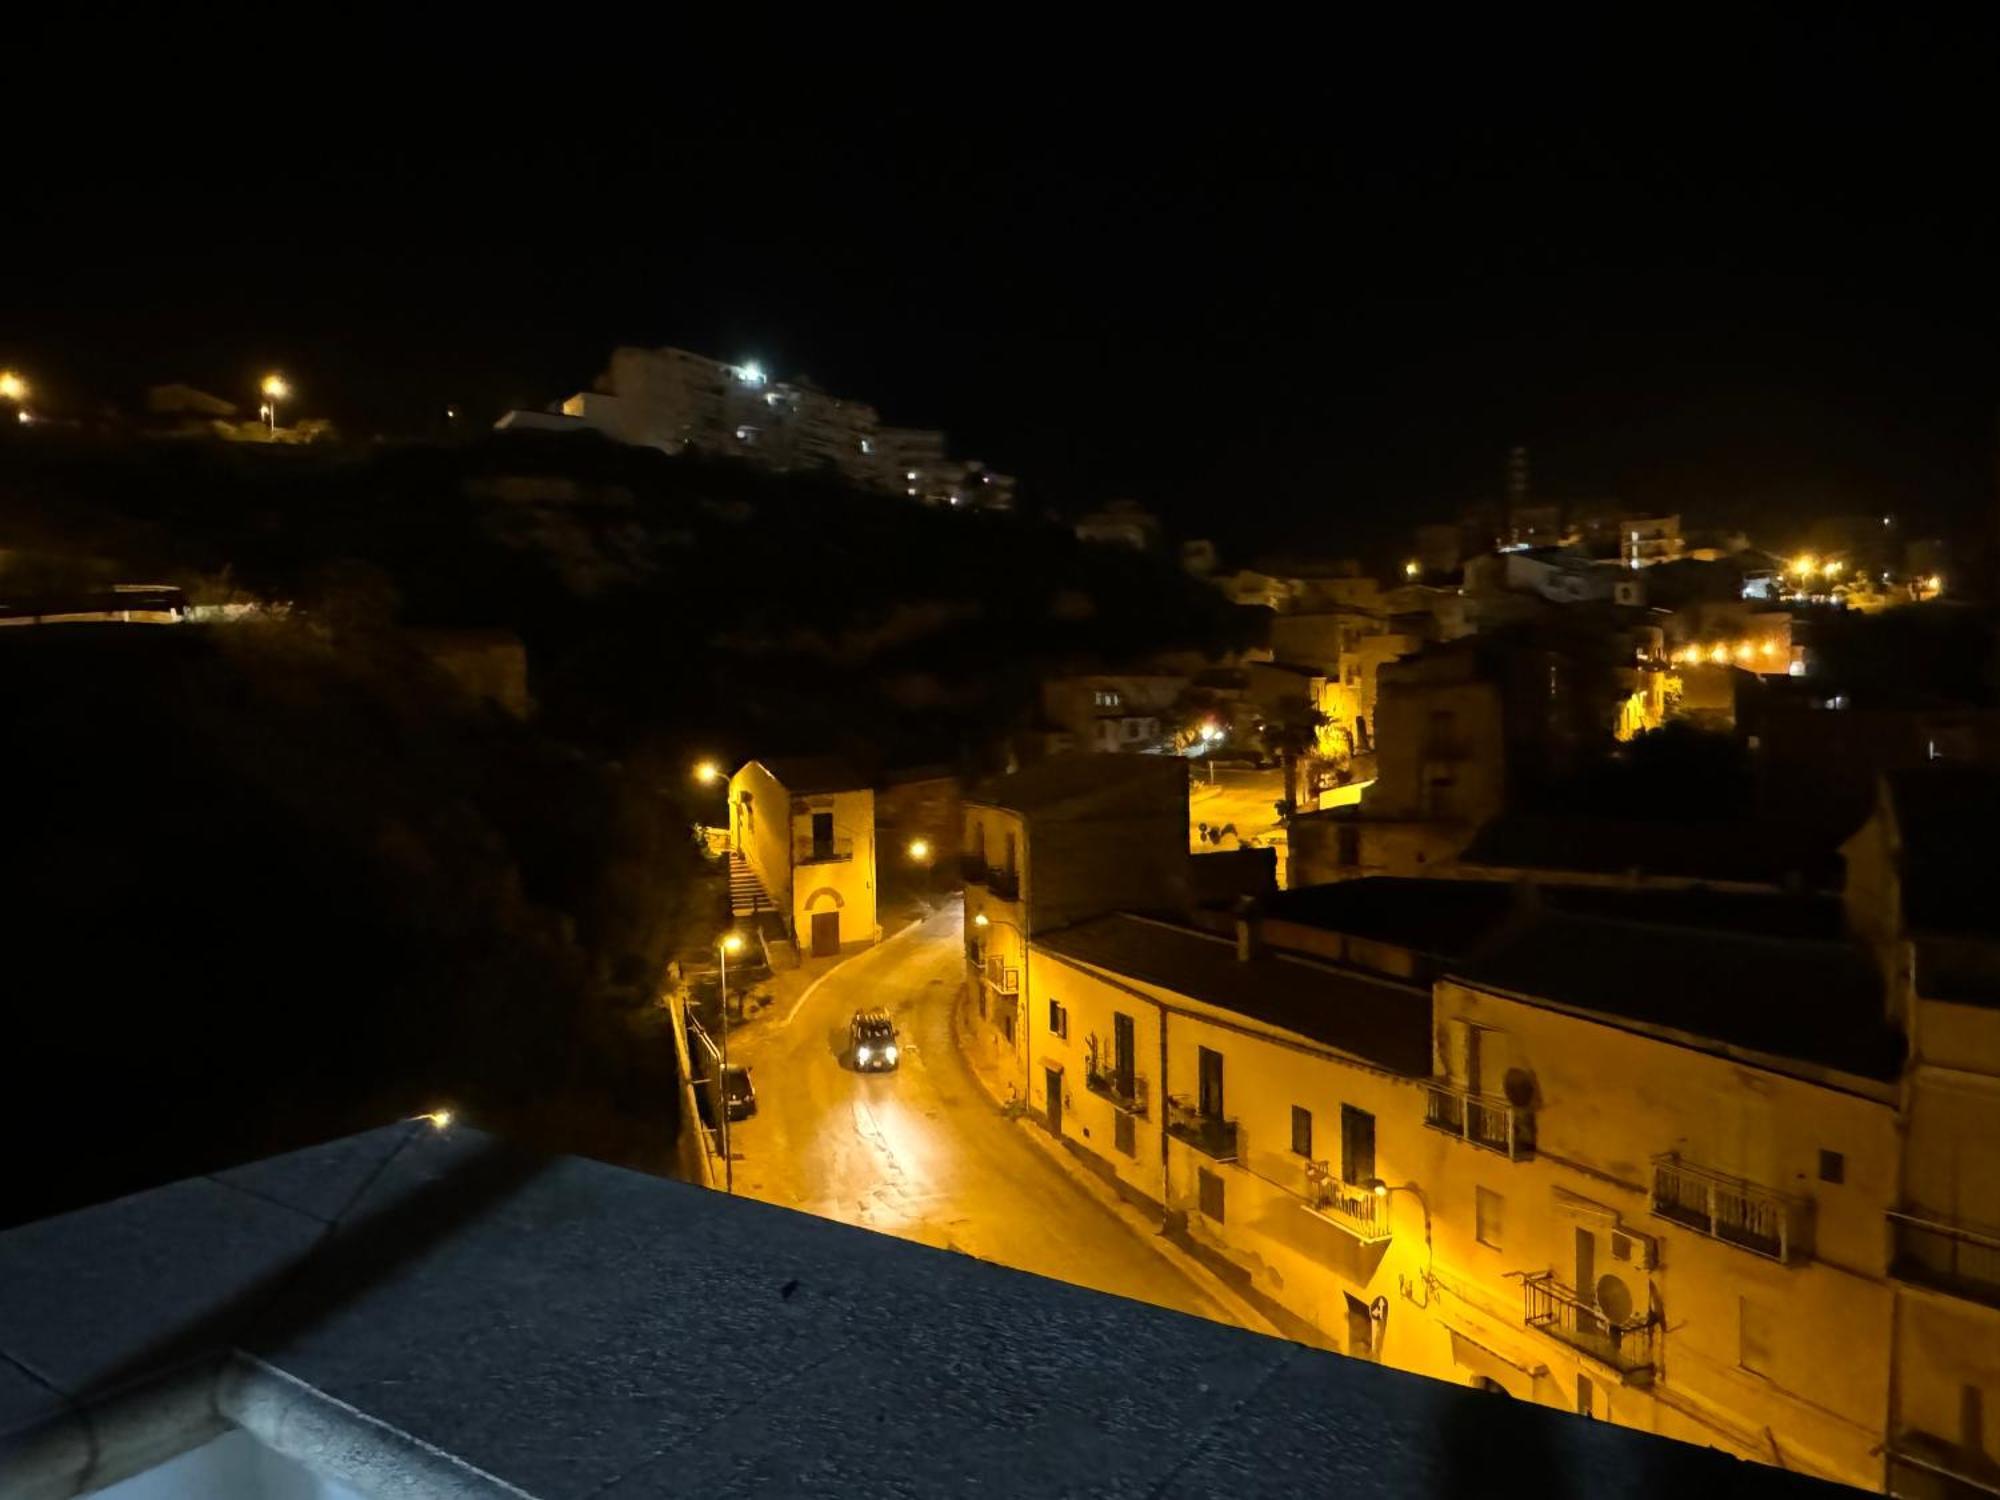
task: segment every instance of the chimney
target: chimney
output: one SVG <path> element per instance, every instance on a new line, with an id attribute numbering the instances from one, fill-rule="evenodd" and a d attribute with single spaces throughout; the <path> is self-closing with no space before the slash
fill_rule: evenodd
<path id="1" fill-rule="evenodd" d="M 1236 957 L 1239 962 L 1248 963 L 1258 956 L 1261 950 L 1259 923 L 1254 912 L 1239 913 L 1235 920 L 1236 942 Z"/>

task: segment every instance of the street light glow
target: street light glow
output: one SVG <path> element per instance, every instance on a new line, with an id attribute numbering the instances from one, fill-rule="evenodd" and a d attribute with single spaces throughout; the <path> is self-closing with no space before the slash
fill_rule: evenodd
<path id="1" fill-rule="evenodd" d="M 17 403 L 25 402 L 29 394 L 29 388 L 24 378 L 12 370 L 0 370 L 0 398 Z"/>
<path id="2" fill-rule="evenodd" d="M 274 373 L 265 377 L 261 385 L 261 393 L 275 401 L 285 399 L 290 393 L 288 385 L 281 375 Z"/>
<path id="3" fill-rule="evenodd" d="M 988 917 L 983 912 L 975 915 L 973 924 L 977 927 L 984 928 L 990 925 Z"/>
<path id="4" fill-rule="evenodd" d="M 1414 579 L 1421 575 L 1421 565 L 1419 561 L 1412 559 L 1404 563 L 1404 572 L 1406 577 Z"/>
<path id="5" fill-rule="evenodd" d="M 1794 572 L 1802 576 L 1808 575 L 1814 571 L 1816 566 L 1816 559 L 1810 554 L 1804 554 L 1794 560 L 1792 566 Z"/>
<path id="6" fill-rule="evenodd" d="M 448 1108 L 439 1108 L 432 1111 L 419 1115 L 413 1118 L 428 1122 L 436 1129 L 441 1131 L 452 1123 L 454 1116 L 452 1111 Z"/>
<path id="7" fill-rule="evenodd" d="M 704 760 L 696 765 L 693 773 L 696 780 L 704 784 L 711 784 L 719 778 L 720 770 L 716 763 L 712 761 Z"/>
<path id="8" fill-rule="evenodd" d="M 928 840 L 921 838 L 915 838 L 908 843 L 908 853 L 912 859 L 920 861 L 928 859 L 931 852 L 931 847 Z"/>
<path id="9" fill-rule="evenodd" d="M 733 954 L 740 952 L 744 946 L 744 940 L 741 934 L 737 932 L 729 932 L 720 941 L 719 946 L 724 953 Z"/>

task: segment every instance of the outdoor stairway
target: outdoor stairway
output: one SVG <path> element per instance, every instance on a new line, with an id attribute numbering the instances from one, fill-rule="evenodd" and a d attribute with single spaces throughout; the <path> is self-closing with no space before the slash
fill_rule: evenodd
<path id="1" fill-rule="evenodd" d="M 731 914 L 735 916 L 753 915 L 760 912 L 776 912 L 776 906 L 743 856 L 735 850 L 730 850 L 727 855 L 728 864 Z"/>

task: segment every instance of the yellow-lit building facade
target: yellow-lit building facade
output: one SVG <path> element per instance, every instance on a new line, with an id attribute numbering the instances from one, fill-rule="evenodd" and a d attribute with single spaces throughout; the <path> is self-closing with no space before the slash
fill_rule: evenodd
<path id="1" fill-rule="evenodd" d="M 879 939 L 874 792 L 860 777 L 833 760 L 751 760 L 732 776 L 729 787 L 730 838 L 786 923 L 801 952 L 826 957 L 849 945 L 871 943 Z"/>
<path id="2" fill-rule="evenodd" d="M 1119 914 L 1036 937 L 1024 971 L 1029 1112 L 1231 1277 L 1288 1332 L 1359 1357 L 1869 1488 L 1883 1487 L 1895 1300 L 1885 1221 L 1899 1178 L 1898 1090 L 1894 1080 L 1791 1057 L 1464 979 L 1401 983 L 1264 947 L 1249 922 L 1235 936 Z"/>

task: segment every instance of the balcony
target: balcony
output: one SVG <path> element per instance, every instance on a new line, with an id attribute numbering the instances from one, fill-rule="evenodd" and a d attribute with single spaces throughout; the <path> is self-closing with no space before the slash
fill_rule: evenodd
<path id="1" fill-rule="evenodd" d="M 1473 1145 L 1505 1155 L 1512 1160 L 1521 1160 L 1533 1155 L 1535 1137 L 1533 1112 L 1525 1106 L 1517 1106 L 1500 1096 L 1475 1093 L 1449 1081 L 1438 1080 L 1427 1083 L 1426 1125 L 1460 1138 Z"/>
<path id="2" fill-rule="evenodd" d="M 961 854 L 959 859 L 960 875 L 963 882 L 969 885 L 985 886 L 987 879 L 987 870 L 983 855 L 969 851 Z"/>
<path id="3" fill-rule="evenodd" d="M 1148 1081 L 1144 1076 L 1116 1069 L 1104 1070 L 1093 1065 L 1086 1068 L 1085 1081 L 1089 1091 L 1109 1101 L 1118 1109 L 1126 1113 L 1143 1117 L 1148 1111 Z"/>
<path id="4" fill-rule="evenodd" d="M 1307 1161 L 1305 1170 L 1308 1211 L 1352 1235 L 1363 1245 L 1387 1242 L 1391 1236 L 1385 1201 L 1368 1188 L 1349 1185 L 1331 1172 L 1329 1162 Z"/>
<path id="5" fill-rule="evenodd" d="M 986 872 L 985 884 L 995 897 L 1010 901 L 1018 900 L 1020 895 L 1020 884 L 1018 871 L 990 867 Z"/>
<path id="6" fill-rule="evenodd" d="M 1017 967 L 1009 966 L 998 955 L 987 959 L 982 977 L 985 984 L 996 993 L 1008 997 L 1017 997 L 1020 992 L 1020 971 Z"/>
<path id="7" fill-rule="evenodd" d="M 1170 1098 L 1168 1102 L 1166 1129 L 1168 1134 L 1220 1162 L 1235 1162 L 1238 1158 L 1238 1122 L 1206 1114 L 1181 1099 Z"/>
<path id="8" fill-rule="evenodd" d="M 1899 1280 L 1937 1290 L 1991 1307 L 2000 1307 L 2000 1236 L 1916 1210 L 1889 1213 L 1895 1243 L 1891 1272 Z"/>
<path id="9" fill-rule="evenodd" d="M 795 840 L 793 862 L 795 866 L 852 861 L 854 854 L 852 837 L 837 837 L 824 840 L 805 839 Z"/>
<path id="10" fill-rule="evenodd" d="M 1557 1281 L 1552 1271 L 1524 1278 L 1524 1322 L 1618 1371 L 1626 1383 L 1650 1383 L 1655 1359 L 1655 1336 L 1658 1320 L 1652 1311 L 1615 1320 L 1575 1290 Z"/>
<path id="11" fill-rule="evenodd" d="M 1676 1154 L 1655 1157 L 1651 1209 L 1654 1215 L 1717 1240 L 1786 1264 L 1804 1258 L 1810 1251 L 1811 1203 L 1680 1159 Z"/>

